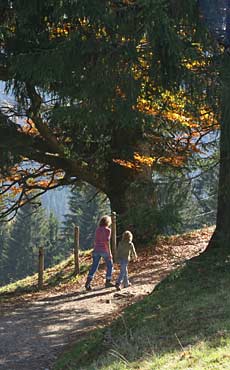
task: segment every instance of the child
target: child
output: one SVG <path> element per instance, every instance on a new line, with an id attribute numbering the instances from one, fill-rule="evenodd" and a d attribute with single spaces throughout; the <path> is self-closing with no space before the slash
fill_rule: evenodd
<path id="1" fill-rule="evenodd" d="M 107 269 L 106 274 L 106 280 L 105 287 L 110 287 L 115 286 L 111 282 L 113 268 L 112 253 L 111 255 L 110 245 L 111 229 L 110 231 L 111 220 L 111 216 L 106 215 L 102 217 L 96 230 L 94 243 L 93 256 L 93 262 L 89 271 L 87 279 L 85 286 L 86 290 L 90 291 L 92 289 L 90 285 L 96 271 L 97 271 L 101 257 L 103 258 L 106 264 Z"/>
<path id="2" fill-rule="evenodd" d="M 127 287 L 131 285 L 131 284 L 128 279 L 128 264 L 132 256 L 133 258 L 133 255 L 136 261 L 137 257 L 137 256 L 134 245 L 132 242 L 133 236 L 131 232 L 127 230 L 122 235 L 122 239 L 120 243 L 119 241 L 117 252 L 117 258 L 120 265 L 120 273 L 117 280 L 115 285 L 117 290 L 121 290 L 120 284 L 124 283 L 124 287 Z"/>

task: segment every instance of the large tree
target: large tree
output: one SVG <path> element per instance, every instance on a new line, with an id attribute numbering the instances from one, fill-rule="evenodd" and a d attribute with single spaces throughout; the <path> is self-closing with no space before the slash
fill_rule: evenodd
<path id="1" fill-rule="evenodd" d="M 219 175 L 218 198 L 216 225 L 215 231 L 209 243 L 209 247 L 217 247 L 228 248 L 230 243 L 230 186 L 229 188 L 230 182 L 230 55 L 226 51 L 224 57 L 223 55 L 220 71 L 221 81 L 220 85 L 222 94 L 221 95 L 221 126 L 220 149 L 220 168 Z"/>
<path id="2" fill-rule="evenodd" d="M 199 32 L 201 25 L 196 1 L 152 0 L 64 0 L 60 1 L 46 0 L 32 1 L 18 0 L 12 1 L 0 0 L 1 30 L 0 79 L 5 82 L 9 92 L 14 94 L 16 101 L 14 106 L 2 106 L 0 116 L 0 135 L 2 186 L 2 198 L 12 190 L 17 200 L 14 204 L 5 200 L 1 211 L 1 216 L 8 216 L 34 197 L 32 190 L 46 191 L 57 186 L 84 181 L 102 191 L 109 197 L 112 209 L 123 215 L 131 208 L 133 212 L 145 203 L 147 208 L 156 206 L 155 188 L 152 179 L 152 171 L 170 165 L 180 167 L 202 141 L 202 137 L 217 126 L 210 107 L 217 101 L 206 99 L 211 96 L 213 75 L 210 71 L 212 47 L 207 41 L 207 33 Z M 143 169 L 143 165 L 149 166 L 148 170 Z"/>
<path id="3" fill-rule="evenodd" d="M 227 251 L 230 243 L 230 192 L 229 188 L 230 178 L 230 99 L 230 17 L 230 5 L 228 0 L 200 0 L 199 3 L 201 14 L 206 25 L 210 32 L 213 39 L 219 47 L 219 51 L 215 54 L 214 63 L 216 71 L 216 86 L 220 116 L 220 156 L 218 198 L 216 228 L 208 247 L 224 247 Z"/>

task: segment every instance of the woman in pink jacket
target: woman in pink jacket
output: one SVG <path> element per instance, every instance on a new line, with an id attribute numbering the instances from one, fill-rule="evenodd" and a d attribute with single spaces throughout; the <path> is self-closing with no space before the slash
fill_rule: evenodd
<path id="1" fill-rule="evenodd" d="M 96 230 L 94 243 L 93 256 L 93 262 L 89 271 L 87 279 L 85 286 L 86 290 L 90 291 L 92 289 L 90 285 L 96 271 L 97 271 L 101 258 L 103 258 L 106 264 L 107 269 L 106 272 L 106 280 L 105 287 L 111 287 L 115 286 L 111 282 L 112 275 L 113 269 L 113 262 L 110 248 L 111 228 L 110 230 L 111 222 L 111 217 L 106 215 L 102 217 Z"/>

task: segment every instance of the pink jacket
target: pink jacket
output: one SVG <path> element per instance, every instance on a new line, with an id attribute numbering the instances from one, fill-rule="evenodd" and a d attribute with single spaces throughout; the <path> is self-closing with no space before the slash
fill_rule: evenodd
<path id="1" fill-rule="evenodd" d="M 103 226 L 99 226 L 96 230 L 94 244 L 94 250 L 95 252 L 110 253 L 109 242 L 110 242 L 111 232 L 110 228 Z"/>

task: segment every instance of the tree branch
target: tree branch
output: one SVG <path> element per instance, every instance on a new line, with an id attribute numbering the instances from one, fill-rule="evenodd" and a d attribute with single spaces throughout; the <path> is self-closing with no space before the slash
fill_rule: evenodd
<path id="1" fill-rule="evenodd" d="M 6 153 L 11 157 L 16 156 L 10 166 L 15 166 L 20 160 L 23 161 L 26 157 L 28 162 L 33 161 L 42 165 L 37 169 L 34 163 L 32 169 L 26 168 L 26 170 L 14 170 L 12 175 L 12 170 L 8 168 L 5 172 L 4 161 L 0 162 L 0 166 L 2 165 L 2 186 L 2 192 L 0 196 L 5 196 L 13 190 L 11 188 L 22 189 L 24 196 L 31 190 L 36 190 L 44 192 L 52 188 L 69 184 L 73 184 L 80 180 L 90 183 L 96 187 L 100 186 L 100 181 L 91 167 L 86 162 L 79 159 L 72 159 L 50 151 L 50 145 L 38 135 L 34 136 L 19 130 L 19 127 L 7 116 L 0 112 L 0 148 L 3 154 Z M 19 201 L 17 196 L 13 205 L 11 204 L 5 209 L 0 212 L 0 217 L 7 216 L 17 211 L 17 208 L 25 204 L 25 199 Z M 43 178 L 49 179 L 51 175 L 52 181 L 46 185 L 42 185 L 38 182 Z M 60 170 L 64 172 L 64 176 L 59 179 L 57 177 L 53 183 L 55 173 Z M 8 175 L 11 180 L 7 180 L 4 185 L 4 176 Z M 30 179 L 36 180 L 33 184 L 29 184 Z M 15 182 L 13 175 L 17 175 L 18 177 Z"/>

